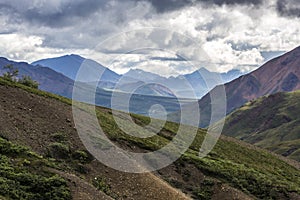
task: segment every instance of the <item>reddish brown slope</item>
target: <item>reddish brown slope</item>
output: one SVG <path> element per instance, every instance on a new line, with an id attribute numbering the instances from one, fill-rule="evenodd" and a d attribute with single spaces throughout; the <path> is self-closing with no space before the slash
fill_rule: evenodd
<path id="1" fill-rule="evenodd" d="M 300 90 L 300 47 L 297 48 L 283 55 L 268 62 L 262 66 L 258 69 L 246 75 L 240 77 L 226 84 L 225 83 L 225 87 L 227 102 L 227 113 L 231 112 L 235 109 L 241 106 L 245 103 L 251 100 L 265 95 L 283 91 L 282 92 Z M 201 127 L 205 127 L 209 124 L 210 116 L 210 95 L 206 94 L 199 102 L 200 110 L 202 115 L 200 125 Z M 210 93 L 217 91 L 217 88 L 214 88 Z"/>
<path id="2" fill-rule="evenodd" d="M 264 95 L 270 94 L 282 91 L 292 91 L 300 89 L 300 47 L 299 47 L 283 55 L 268 62 L 255 71 L 249 74 L 243 76 L 225 85 L 228 102 L 228 112 L 230 112 L 234 109 L 242 105 L 246 102 L 250 100 L 255 99 Z"/>

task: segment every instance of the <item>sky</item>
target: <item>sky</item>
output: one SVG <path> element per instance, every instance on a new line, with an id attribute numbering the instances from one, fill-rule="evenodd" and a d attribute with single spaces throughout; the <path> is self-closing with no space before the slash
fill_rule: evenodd
<path id="1" fill-rule="evenodd" d="M 138 68 L 165 76 L 174 76 L 195 71 L 201 67 L 205 67 L 212 71 L 225 72 L 232 69 L 239 69 L 245 71 L 252 71 L 269 59 L 291 50 L 300 45 L 300 0 L 167 0 L 44 0 L 21 1 L 17 0 L 0 0 L 0 56 L 14 60 L 32 62 L 40 59 L 59 56 L 67 54 L 78 54 L 84 57 L 93 59 L 119 73 L 124 73 L 130 69 Z"/>

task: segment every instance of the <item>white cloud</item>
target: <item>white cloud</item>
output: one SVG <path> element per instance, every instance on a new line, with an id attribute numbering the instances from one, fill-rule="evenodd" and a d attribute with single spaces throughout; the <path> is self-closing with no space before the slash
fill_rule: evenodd
<path id="1" fill-rule="evenodd" d="M 179 62 L 177 55 L 172 52 L 165 51 L 161 50 L 150 49 L 146 49 L 141 51 L 132 52 L 129 54 L 114 54 L 110 56 L 116 56 L 112 59 L 112 63 L 106 66 L 120 74 L 124 74 L 131 69 L 141 69 L 145 71 L 159 74 L 166 77 L 172 76 L 176 76 L 181 74 L 190 72 L 192 68 L 193 72 L 198 69 L 198 66 L 193 66 L 193 64 L 187 61 L 181 60 Z"/>
<path id="2" fill-rule="evenodd" d="M 16 34 L 1 34 L 0 37 L 0 42 L 1 40 L 0 47 L 1 51 L 2 49 L 2 54 L 6 55 L 9 58 L 19 60 L 27 59 L 28 55 L 32 53 L 32 50 L 36 50 L 42 43 L 42 38 L 35 36 L 31 36 L 27 37 L 22 35 Z"/>
<path id="3" fill-rule="evenodd" d="M 263 5 L 259 7 L 246 5 L 226 6 L 216 6 L 204 7 L 199 4 L 170 12 L 156 13 L 151 4 L 145 1 L 109 1 L 95 9 L 89 8 L 92 12 L 88 15 L 80 12 L 80 15 L 63 13 L 63 8 L 68 4 L 72 5 L 72 1 L 45 1 L 37 0 L 32 3 L 12 0 L 5 2 L 15 9 L 15 13 L 11 10 L 9 14 L 0 12 L 0 24 L 2 28 L 0 36 L 0 50 L 3 56 L 13 59 L 31 61 L 38 59 L 72 53 L 77 53 L 88 58 L 92 58 L 105 65 L 110 65 L 112 60 L 118 56 L 117 61 L 110 67 L 120 73 L 124 73 L 132 65 L 138 68 L 147 69 L 147 71 L 158 72 L 166 76 L 184 72 L 192 72 L 196 67 L 177 61 L 157 61 L 149 60 L 153 53 L 146 55 L 135 53 L 124 55 L 130 51 L 146 48 L 163 49 L 158 57 L 171 57 L 178 54 L 191 61 L 199 67 L 204 66 L 215 66 L 217 69 L 209 69 L 215 71 L 226 71 L 233 68 L 250 69 L 263 63 L 262 51 L 288 51 L 300 44 L 300 19 L 281 16 L 276 12 L 276 0 L 264 1 Z M 56 17 L 64 21 L 57 24 L 52 25 L 53 21 L 45 23 L 23 19 L 21 15 L 27 12 L 28 8 L 35 9 L 43 14 Z M 154 29 L 148 27 L 157 27 L 161 29 Z M 81 5 L 79 0 L 75 5 Z M 172 55 L 165 52 L 172 51 Z"/>

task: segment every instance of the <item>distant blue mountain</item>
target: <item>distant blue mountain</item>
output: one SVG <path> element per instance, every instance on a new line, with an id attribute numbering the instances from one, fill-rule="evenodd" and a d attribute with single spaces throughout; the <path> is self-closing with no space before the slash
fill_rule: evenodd
<path id="1" fill-rule="evenodd" d="M 151 81 L 163 78 L 163 77 L 157 74 L 149 72 L 144 71 L 140 69 L 130 69 L 130 70 L 122 76 L 127 77 L 128 77 L 136 79 L 142 81 L 150 82 Z"/>
<path id="2" fill-rule="evenodd" d="M 246 74 L 237 69 L 233 69 L 231 70 L 226 73 L 221 73 L 221 78 L 222 78 L 224 83 L 230 82 L 231 81 L 241 76 L 242 75 Z"/>
<path id="3" fill-rule="evenodd" d="M 200 98 L 206 94 L 210 90 L 219 84 L 223 84 L 233 80 L 244 74 L 240 70 L 236 69 L 231 70 L 226 73 L 211 72 L 205 68 L 200 68 L 200 69 L 193 72 L 193 73 L 166 78 L 156 74 L 144 71 L 140 69 L 132 69 L 123 75 L 123 78 L 128 77 L 132 78 L 135 83 L 125 84 L 117 87 L 119 89 L 124 91 L 128 91 L 129 89 L 137 84 L 142 84 L 139 82 L 150 83 L 156 83 L 164 86 L 173 92 L 177 97 L 186 98 Z M 143 93 L 144 94 L 148 93 L 145 90 Z M 166 95 L 170 93 L 165 92 Z M 149 93 L 150 96 L 153 93 Z"/>
<path id="4" fill-rule="evenodd" d="M 19 74 L 18 78 L 20 78 L 24 75 L 30 76 L 31 78 L 39 83 L 39 88 L 42 90 L 70 98 L 72 95 L 72 93 L 74 81 L 60 73 L 57 72 L 47 67 L 35 66 L 29 64 L 25 62 L 18 62 L 12 61 L 2 57 L 0 57 L 0 75 L 2 75 L 6 70 L 3 69 L 4 66 L 9 65 L 9 64 L 15 66 L 13 67 L 19 70 Z"/>
<path id="5" fill-rule="evenodd" d="M 16 78 L 20 78 L 24 75 L 30 76 L 31 78 L 39 83 L 39 89 L 63 96 L 71 98 L 74 87 L 74 80 L 67 77 L 61 73 L 59 73 L 52 69 L 38 65 L 34 66 L 25 62 L 17 62 L 9 60 L 3 57 L 0 57 L 0 77 L 6 70 L 2 68 L 7 65 L 12 65 L 19 70 L 19 76 Z M 150 85 L 144 88 L 146 89 L 141 88 L 142 91 L 137 91 L 138 94 L 128 94 L 121 92 L 115 91 L 114 95 L 115 94 L 119 96 L 120 103 L 115 108 L 121 110 L 126 110 L 126 101 L 122 101 L 126 96 L 130 95 L 130 103 L 129 108 L 130 112 L 144 115 L 148 116 L 148 112 L 152 105 L 159 104 L 163 105 L 168 113 L 177 111 L 180 107 L 177 98 L 171 97 L 165 97 L 170 94 L 161 95 L 166 91 L 163 87 L 159 87 L 155 85 Z M 99 87 L 98 87 L 95 94 L 96 98 L 94 103 L 97 105 L 109 108 L 111 108 L 112 91 L 105 90 Z M 89 92 L 95 92 L 90 85 L 92 83 L 87 83 L 79 82 L 79 85 L 83 88 L 76 88 L 83 92 L 78 100 L 82 100 L 84 102 L 92 103 L 89 98 L 90 94 Z M 144 91 L 151 92 L 154 96 L 143 95 Z M 150 111 L 155 113 L 159 116 L 160 114 L 157 110 Z"/>
<path id="6" fill-rule="evenodd" d="M 77 79 L 77 81 L 89 83 L 93 84 L 93 83 L 97 82 L 99 88 L 111 90 L 116 89 L 122 92 L 132 92 L 135 87 L 145 85 L 134 92 L 144 95 L 161 96 L 173 97 L 174 93 L 177 97 L 184 98 L 200 98 L 217 85 L 220 84 L 226 83 L 244 74 L 238 70 L 232 70 L 226 73 L 209 72 L 206 68 L 202 68 L 192 73 L 175 77 L 166 78 L 154 73 L 147 72 L 140 69 L 132 69 L 123 75 L 120 75 L 105 67 L 93 60 L 84 58 L 78 55 L 71 54 L 59 57 L 45 59 L 33 62 L 32 64 L 36 66 L 43 66 L 48 67 L 58 72 L 59 72 L 73 80 L 75 80 L 78 71 L 83 63 L 89 65 L 88 69 L 81 72 L 85 74 L 81 79 Z M 100 81 L 98 79 L 97 75 L 102 73 Z M 145 86 L 152 83 L 158 84 L 155 86 L 153 85 Z"/>
<path id="7" fill-rule="evenodd" d="M 244 74 L 244 73 L 237 69 L 234 69 L 229 71 L 225 73 L 212 72 L 208 70 L 205 68 L 200 68 L 199 70 L 192 72 L 194 73 L 184 75 L 184 77 L 190 81 L 191 83 L 197 82 L 197 84 L 207 84 L 204 82 L 206 82 L 214 77 L 214 79 L 219 78 L 222 83 L 226 83 L 235 79 Z"/>
<path id="8" fill-rule="evenodd" d="M 83 79 L 77 81 L 85 82 L 89 82 L 98 81 L 99 77 L 95 77 L 95 74 L 99 73 L 99 71 L 104 72 L 101 76 L 101 81 L 114 83 L 118 81 L 121 76 L 93 60 L 89 59 L 86 59 L 78 55 L 72 54 L 71 55 L 67 55 L 59 57 L 53 58 L 44 59 L 33 62 L 32 65 L 39 65 L 51 68 L 52 69 L 63 74 L 73 80 L 77 79 L 76 78 L 77 73 L 81 66 L 83 62 L 88 63 L 89 67 L 90 65 L 89 71 L 84 71 L 85 74 Z"/>

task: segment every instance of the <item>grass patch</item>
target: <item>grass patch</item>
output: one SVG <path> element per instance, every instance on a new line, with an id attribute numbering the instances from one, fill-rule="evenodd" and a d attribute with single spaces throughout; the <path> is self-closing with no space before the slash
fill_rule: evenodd
<path id="1" fill-rule="evenodd" d="M 69 105 L 72 105 L 72 100 L 64 97 L 47 92 L 34 88 L 18 83 L 3 79 L 3 77 L 0 77 L 0 85 L 8 86 L 18 88 L 20 88 L 28 92 L 41 96 L 58 100 Z"/>
<path id="2" fill-rule="evenodd" d="M 26 147 L 14 144 L 0 137 L 0 195 L 6 199 L 17 199 L 40 200 L 40 199 L 47 200 L 67 200 L 71 199 L 70 191 L 65 180 L 57 175 L 51 173 L 44 169 L 46 167 L 53 166 L 54 164 L 42 158 L 36 154 L 32 152 Z"/>
<path id="3" fill-rule="evenodd" d="M 58 159 L 68 159 L 70 156 L 70 149 L 68 145 L 62 143 L 56 142 L 52 143 L 47 147 L 48 151 L 47 155 L 50 157 Z"/>
<path id="4" fill-rule="evenodd" d="M 226 117 L 226 121 L 224 126 L 223 133 L 227 135 L 261 147 L 290 158 L 300 161 L 300 157 L 299 154 L 292 154 L 294 149 L 298 148 L 300 139 L 300 121 L 298 112 L 300 108 L 300 91 L 293 91 L 295 92 L 283 93 L 278 93 L 262 97 L 256 100 L 249 102 L 239 109 Z"/>

